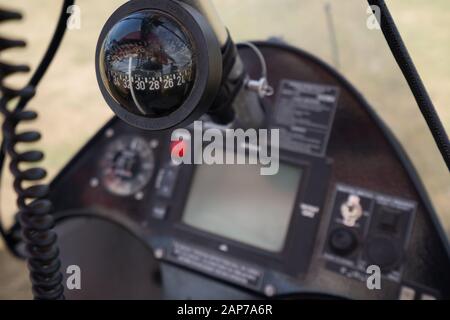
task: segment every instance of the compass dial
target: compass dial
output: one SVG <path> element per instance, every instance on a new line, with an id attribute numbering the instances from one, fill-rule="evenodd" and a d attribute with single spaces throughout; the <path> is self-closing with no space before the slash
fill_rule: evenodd
<path id="1" fill-rule="evenodd" d="M 123 196 L 128 196 L 133 195 L 143 189 L 150 181 L 154 171 L 155 163 L 154 153 L 148 141 L 140 137 L 132 136 L 125 136 L 119 138 L 111 143 L 106 149 L 104 156 L 101 162 L 101 178 L 103 186 L 110 192 L 116 195 Z"/>
<path id="2" fill-rule="evenodd" d="M 153 10 L 142 10 L 125 17 L 112 28 L 103 42 L 100 59 L 101 63 L 102 79 L 111 95 L 120 105 L 130 112 L 137 115 L 150 118 L 156 118 L 166 116 L 179 108 L 190 94 L 193 87 L 196 74 L 196 57 L 194 45 L 188 31 L 172 17 L 159 11 Z"/>

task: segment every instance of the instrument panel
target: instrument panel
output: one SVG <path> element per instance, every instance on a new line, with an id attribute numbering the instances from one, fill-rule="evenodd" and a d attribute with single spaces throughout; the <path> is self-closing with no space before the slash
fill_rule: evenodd
<path id="1" fill-rule="evenodd" d="M 393 137 L 369 106 L 352 86 L 332 69 L 305 52 L 281 44 L 257 43 L 268 62 L 269 81 L 276 89 L 276 95 L 265 100 L 267 112 L 267 128 L 278 128 L 280 132 L 280 170 L 276 176 L 261 176 L 257 165 L 230 166 L 220 165 L 173 165 L 171 158 L 172 146 L 169 131 L 151 132 L 134 129 L 114 117 L 71 162 L 52 183 L 51 196 L 57 210 L 60 223 L 59 232 L 63 245 L 61 249 L 64 263 L 77 263 L 75 257 L 82 257 L 86 248 L 63 224 L 72 219 L 106 219 L 120 225 L 149 249 L 148 257 L 160 270 L 154 281 L 133 282 L 134 286 L 157 287 L 158 297 L 180 299 L 223 298 L 228 299 L 294 296 L 319 294 L 323 297 L 362 299 L 437 299 L 450 297 L 450 280 L 446 272 L 450 266 L 448 243 L 437 222 L 432 208 L 406 157 Z M 249 73 L 257 75 L 259 71 L 250 49 L 241 48 L 240 53 Z M 380 288 L 368 286 L 368 280 L 375 265 L 381 273 Z M 142 258 L 129 258 L 129 268 L 115 272 L 133 273 Z M 90 258 L 87 272 L 98 273 L 94 260 Z M 108 292 L 97 292 L 91 297 L 108 296 Z M 67 292 L 69 298 L 84 298 L 72 292 Z M 79 228 L 79 236 L 92 232 Z M 91 285 L 98 287 L 93 274 Z M 70 241 L 65 241 L 65 234 L 71 234 Z M 143 293 L 139 298 L 151 298 Z"/>

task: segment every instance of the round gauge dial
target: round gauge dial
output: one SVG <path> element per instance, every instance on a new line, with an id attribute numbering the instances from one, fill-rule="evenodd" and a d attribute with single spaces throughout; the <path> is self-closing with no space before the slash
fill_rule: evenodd
<path id="1" fill-rule="evenodd" d="M 121 20 L 111 29 L 103 43 L 100 60 L 103 80 L 112 97 L 121 105 L 130 112 L 137 115 L 152 118 L 166 116 L 180 107 L 189 95 L 193 87 L 196 71 L 196 58 L 194 45 L 187 30 L 174 19 L 168 15 L 156 10 L 142 10 L 126 17 Z"/>
<path id="2" fill-rule="evenodd" d="M 152 177 L 155 165 L 155 160 L 153 151 L 148 142 L 144 138 L 133 136 L 123 136 L 114 141 L 106 148 L 104 156 L 101 162 L 101 180 L 104 187 L 113 194 L 121 196 L 128 196 L 133 195 L 141 190 L 148 184 Z"/>
<path id="3" fill-rule="evenodd" d="M 119 118 L 131 125 L 146 130 L 159 130 L 188 125 L 209 110 L 217 96 L 222 83 L 223 61 L 221 46 L 207 19 L 192 6 L 182 1 L 154 0 L 133 0 L 125 3 L 114 12 L 105 24 L 98 40 L 95 57 L 96 75 L 100 90 L 108 105 Z"/>

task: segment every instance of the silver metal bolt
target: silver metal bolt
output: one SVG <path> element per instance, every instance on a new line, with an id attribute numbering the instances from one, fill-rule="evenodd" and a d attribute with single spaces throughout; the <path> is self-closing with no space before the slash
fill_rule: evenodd
<path id="1" fill-rule="evenodd" d="M 164 254 L 164 250 L 161 248 L 157 248 L 159 249 L 155 249 L 154 254 L 155 258 L 158 259 L 158 260 L 163 258 Z"/>
<path id="2" fill-rule="evenodd" d="M 141 192 L 137 192 L 135 195 L 135 199 L 139 201 L 143 200 L 144 196 L 144 194 L 141 190 Z"/>
<path id="3" fill-rule="evenodd" d="M 114 131 L 113 129 L 109 129 L 105 132 L 105 136 L 108 138 L 112 138 L 114 135 Z"/>
<path id="4" fill-rule="evenodd" d="M 158 147 L 159 145 L 159 141 L 157 139 L 153 139 L 152 141 L 151 139 L 150 146 L 150 147 L 154 149 Z"/>
<path id="5" fill-rule="evenodd" d="M 264 292 L 267 297 L 273 297 L 276 293 L 276 288 L 272 285 L 268 284 L 270 285 L 266 285 L 264 289 Z"/>
<path id="6" fill-rule="evenodd" d="M 93 188 L 95 188 L 99 186 L 99 180 L 96 178 L 92 178 L 90 181 L 90 186 Z"/>

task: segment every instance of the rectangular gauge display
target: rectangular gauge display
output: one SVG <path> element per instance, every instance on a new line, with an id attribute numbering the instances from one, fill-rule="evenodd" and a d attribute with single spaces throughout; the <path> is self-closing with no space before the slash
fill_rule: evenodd
<path id="1" fill-rule="evenodd" d="M 280 167 L 277 174 L 270 176 L 264 176 L 260 174 L 260 165 L 247 164 L 243 165 L 200 165 L 196 169 L 188 198 L 183 217 L 183 222 L 192 227 L 205 231 L 271 252 L 277 252 L 282 251 L 294 208 L 296 196 L 302 175 L 302 170 L 294 166 L 280 163 Z"/>

